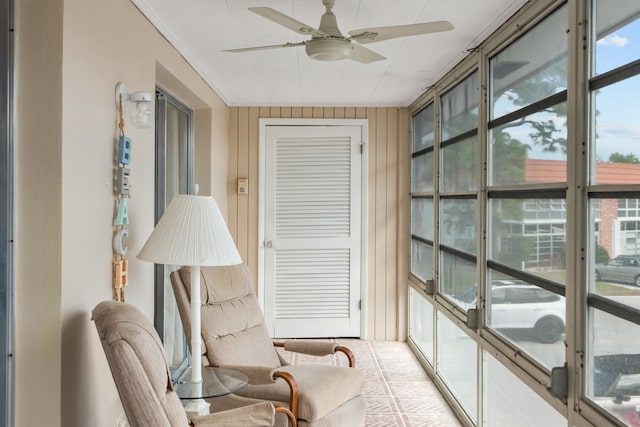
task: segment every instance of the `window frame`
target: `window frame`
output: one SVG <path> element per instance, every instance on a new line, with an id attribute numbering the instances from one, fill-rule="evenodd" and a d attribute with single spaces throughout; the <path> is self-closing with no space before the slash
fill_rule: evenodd
<path id="1" fill-rule="evenodd" d="M 625 199 L 623 220 L 630 221 L 626 228 L 629 233 L 639 234 L 636 213 L 640 196 L 640 182 L 629 185 L 606 185 L 589 182 L 591 165 L 590 146 L 594 133 L 591 111 L 591 93 L 640 74 L 640 58 L 630 57 L 629 62 L 597 75 L 590 74 L 591 53 L 595 46 L 591 36 L 593 21 L 593 0 L 545 0 L 528 3 L 478 46 L 470 50 L 467 57 L 426 90 L 409 108 L 410 117 L 430 103 L 435 105 L 435 126 L 440 127 L 439 97 L 476 67 L 479 71 L 481 89 L 479 109 L 480 171 L 478 240 L 487 240 L 489 202 L 496 199 L 533 199 L 547 210 L 541 215 L 535 215 L 535 221 L 564 222 L 564 227 L 556 230 L 565 234 L 566 280 L 562 283 L 506 265 L 490 258 L 486 243 L 479 244 L 478 255 L 478 306 L 476 312 L 466 312 L 438 292 L 442 252 L 469 258 L 474 256 L 441 243 L 439 203 L 447 198 L 470 197 L 466 192 L 441 193 L 441 149 L 455 142 L 456 135 L 443 143 L 438 131 L 434 145 L 434 191 L 427 194 L 410 193 L 410 197 L 433 197 L 435 234 L 428 243 L 433 245 L 433 280 L 423 280 L 410 273 L 408 282 L 412 298 L 419 298 L 432 306 L 435 349 L 432 362 L 421 359 L 419 343 L 413 342 L 410 331 L 407 341 L 427 369 L 434 374 L 434 380 L 459 417 L 467 424 L 474 423 L 457 404 L 455 398 L 438 375 L 437 364 L 439 355 L 436 318 L 443 314 L 476 342 L 481 353 L 493 356 L 512 374 L 521 380 L 553 409 L 565 417 L 568 425 L 621 425 L 620 421 L 585 397 L 588 375 L 586 366 L 589 341 L 588 319 L 590 310 L 598 310 L 640 326 L 640 310 L 623 305 L 589 291 L 588 284 L 591 279 L 592 245 L 604 239 L 606 231 L 598 219 L 594 222 L 589 211 L 600 212 L 603 208 L 600 201 L 609 198 Z M 554 24 L 553 30 L 566 30 L 567 38 L 566 55 L 567 66 L 566 89 L 494 119 L 489 117 L 489 60 L 561 7 L 566 7 L 565 16 Z M 566 365 L 553 373 L 520 349 L 490 330 L 483 322 L 488 282 L 494 271 L 530 283 L 558 298 L 565 297 L 567 330 L 565 356 Z M 566 103 L 566 114 L 562 113 L 566 129 L 566 178 L 541 183 L 489 185 L 486 171 L 489 133 L 492 129 L 559 103 Z M 568 396 L 554 396 L 548 389 L 553 380 L 567 377 Z M 479 369 L 478 420 L 484 420 L 483 369 Z M 626 2 L 630 22 L 637 18 L 635 5 Z M 479 368 L 484 362 L 481 356 L 477 359 Z M 556 198 L 562 203 L 553 203 Z"/>
<path id="2" fill-rule="evenodd" d="M 482 118 L 488 117 L 487 95 L 488 57 L 507 46 L 555 10 L 565 5 L 566 1 L 550 0 L 543 3 L 529 4 L 517 13 L 502 28 L 499 36 L 491 35 L 483 45 L 471 50 L 468 56 L 441 80 L 432 86 L 409 107 L 410 117 L 429 103 L 438 104 L 439 95 L 458 83 L 467 75 L 478 69 L 480 85 L 479 102 L 478 145 L 479 180 L 483 185 L 478 187 L 478 240 L 484 240 L 488 191 L 486 184 L 486 148 L 489 122 Z M 496 336 L 482 324 L 482 306 L 474 312 L 466 312 L 437 292 L 439 277 L 439 260 L 441 250 L 465 257 L 474 256 L 440 244 L 438 231 L 434 237 L 434 281 L 425 281 L 409 274 L 409 286 L 414 289 L 413 298 L 423 298 L 433 306 L 434 316 L 441 313 L 454 322 L 468 335 L 475 339 L 479 347 L 478 367 L 483 366 L 482 355 L 487 352 L 497 358 L 510 372 L 523 381 L 555 410 L 567 418 L 567 403 L 551 397 L 546 387 L 550 382 L 550 371 L 529 358 L 523 356 L 521 350 Z M 486 299 L 486 271 L 491 265 L 481 265 L 480 261 L 486 259 L 485 246 L 482 242 L 477 250 L 478 290 L 478 301 Z M 434 223 L 440 224 L 438 204 L 441 198 L 474 197 L 466 192 L 440 194 L 440 179 L 435 179 Z M 448 401 L 454 402 L 453 408 L 457 415 L 468 423 L 474 423 L 456 404 L 456 400 L 435 371 L 435 381 Z M 566 203 L 569 194 L 566 183 L 534 185 L 533 190 L 540 194 L 561 192 Z M 436 175 L 440 170 L 440 149 L 477 132 L 472 129 L 469 135 L 455 136 L 444 142 L 436 140 L 435 147 Z M 507 186 L 496 186 L 491 188 L 494 196 L 511 197 L 518 188 Z M 541 280 L 544 289 L 563 296 L 565 289 L 553 282 Z M 421 349 L 408 335 L 408 344 L 419 356 Z M 478 399 L 483 400 L 483 381 L 481 377 L 478 382 Z M 479 404 L 477 419 L 482 420 L 483 405 Z M 569 96 L 568 91 L 555 97 L 554 101 Z M 436 110 L 436 124 L 440 125 L 440 111 Z M 424 362 L 425 369 L 433 371 L 431 364 Z M 436 348 L 435 355 L 437 364 L 438 352 Z M 501 123 L 497 120 L 493 125 Z"/>
<path id="3" fill-rule="evenodd" d="M 13 361 L 14 335 L 14 267 L 13 263 L 14 251 L 14 205 L 15 201 L 14 182 L 14 141 L 13 126 L 14 114 L 13 110 L 14 100 L 13 92 L 14 78 L 14 35 L 13 31 L 14 19 L 14 0 L 0 0 L 0 46 L 2 46 L 0 56 L 0 131 L 0 166 L 0 192 L 3 196 L 0 202 L 0 241 L 2 245 L 0 252 L 0 326 L 0 353 L 2 357 L 2 362 L 0 368 L 0 424 L 13 425 L 13 415 L 14 365 Z"/>
<path id="4" fill-rule="evenodd" d="M 596 280 L 591 270 L 596 263 L 594 249 L 599 242 L 598 236 L 590 237 L 588 226 L 593 219 L 591 215 L 599 215 L 603 199 L 618 199 L 618 212 L 624 211 L 625 215 L 619 218 L 627 218 L 627 213 L 636 210 L 640 196 L 640 183 L 626 184 L 606 184 L 594 182 L 596 157 L 595 95 L 597 91 L 635 77 L 640 76 L 640 58 L 598 74 L 595 70 L 596 41 L 597 37 L 596 30 L 597 21 L 596 10 L 597 0 L 590 0 L 583 12 L 590 19 L 591 25 L 585 29 L 586 38 L 589 42 L 583 58 L 584 68 L 588 70 L 586 78 L 585 108 L 584 115 L 589 126 L 585 131 L 585 138 L 588 148 L 584 163 L 584 176 L 585 189 L 583 201 L 585 211 L 590 213 L 585 220 L 585 229 L 583 247 L 587 248 L 587 258 L 582 272 L 585 285 L 581 291 L 586 303 L 582 310 L 578 309 L 584 323 L 582 331 L 584 338 L 579 349 L 584 355 L 585 363 L 579 374 L 578 407 L 588 419 L 600 422 L 619 422 L 588 396 L 587 386 L 590 381 L 589 369 L 595 356 L 590 355 L 590 346 L 588 325 L 594 320 L 597 311 L 640 326 L 640 309 L 616 301 L 591 291 L 590 284 Z M 625 200 L 624 207 L 620 207 L 620 202 Z M 634 206 L 629 206 L 629 201 L 634 201 Z M 594 209 L 597 203 L 599 212 Z"/>

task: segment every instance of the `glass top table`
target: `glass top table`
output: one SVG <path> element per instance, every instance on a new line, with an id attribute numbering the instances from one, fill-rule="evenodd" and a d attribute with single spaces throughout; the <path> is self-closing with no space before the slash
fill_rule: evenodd
<path id="1" fill-rule="evenodd" d="M 231 369 L 211 367 L 202 367 L 202 378 L 203 380 L 201 384 L 193 384 L 190 382 L 191 374 L 191 368 L 188 368 L 173 386 L 180 399 L 202 399 L 218 397 L 233 393 L 247 386 L 248 382 L 248 377 L 242 373 Z"/>

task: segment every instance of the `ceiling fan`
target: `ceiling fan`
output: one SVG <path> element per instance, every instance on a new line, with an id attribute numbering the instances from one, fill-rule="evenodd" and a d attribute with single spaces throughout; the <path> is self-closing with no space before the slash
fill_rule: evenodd
<path id="1" fill-rule="evenodd" d="M 336 17 L 332 11 L 336 0 L 321 0 L 326 9 L 321 18 L 319 29 L 314 28 L 276 10 L 268 7 L 252 7 L 248 10 L 300 34 L 311 35 L 311 39 L 301 42 L 290 42 L 283 44 L 253 47 L 225 50 L 225 52 L 245 52 L 290 47 L 305 46 L 306 54 L 313 59 L 327 61 L 335 61 L 347 58 L 364 64 L 386 59 L 385 57 L 360 45 L 397 38 L 453 30 L 453 25 L 447 21 L 440 21 L 392 26 L 363 28 L 349 31 L 350 37 L 345 37 L 338 28 Z"/>

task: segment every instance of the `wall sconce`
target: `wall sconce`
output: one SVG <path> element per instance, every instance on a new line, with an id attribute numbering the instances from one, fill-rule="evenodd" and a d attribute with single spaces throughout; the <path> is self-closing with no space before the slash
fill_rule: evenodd
<path id="1" fill-rule="evenodd" d="M 135 103 L 135 108 L 131 111 L 130 118 L 134 127 L 143 129 L 151 127 L 153 124 L 153 118 L 151 102 L 152 102 L 152 93 L 139 91 L 128 94 L 126 86 L 122 83 L 117 83 L 115 94 L 116 100 L 116 106 L 120 108 L 121 97 L 123 110 L 129 102 Z"/>

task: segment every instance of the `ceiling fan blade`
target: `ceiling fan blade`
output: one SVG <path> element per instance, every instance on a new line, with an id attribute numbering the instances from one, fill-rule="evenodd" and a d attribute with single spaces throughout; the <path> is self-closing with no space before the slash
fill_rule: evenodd
<path id="1" fill-rule="evenodd" d="M 352 50 L 347 58 L 361 63 L 365 64 L 386 59 L 387 58 L 371 50 L 361 46 L 352 43 Z"/>
<path id="2" fill-rule="evenodd" d="M 290 43 L 275 45 L 271 45 L 252 47 L 233 49 L 223 50 L 223 52 L 231 52 L 235 53 L 240 52 L 244 52 L 264 50 L 275 49 L 279 48 L 292 47 L 300 46 L 305 44 L 307 42 L 300 42 L 298 43 Z"/>
<path id="3" fill-rule="evenodd" d="M 311 35 L 319 37 L 329 37 L 329 35 L 297 20 L 274 9 L 267 7 L 250 7 L 249 10 L 265 18 L 283 26 L 297 33 L 307 35 Z"/>
<path id="4" fill-rule="evenodd" d="M 361 44 L 365 44 L 397 38 L 433 33 L 452 30 L 454 27 L 449 21 L 436 21 L 432 22 L 393 26 L 365 28 L 349 31 L 350 38 Z"/>

